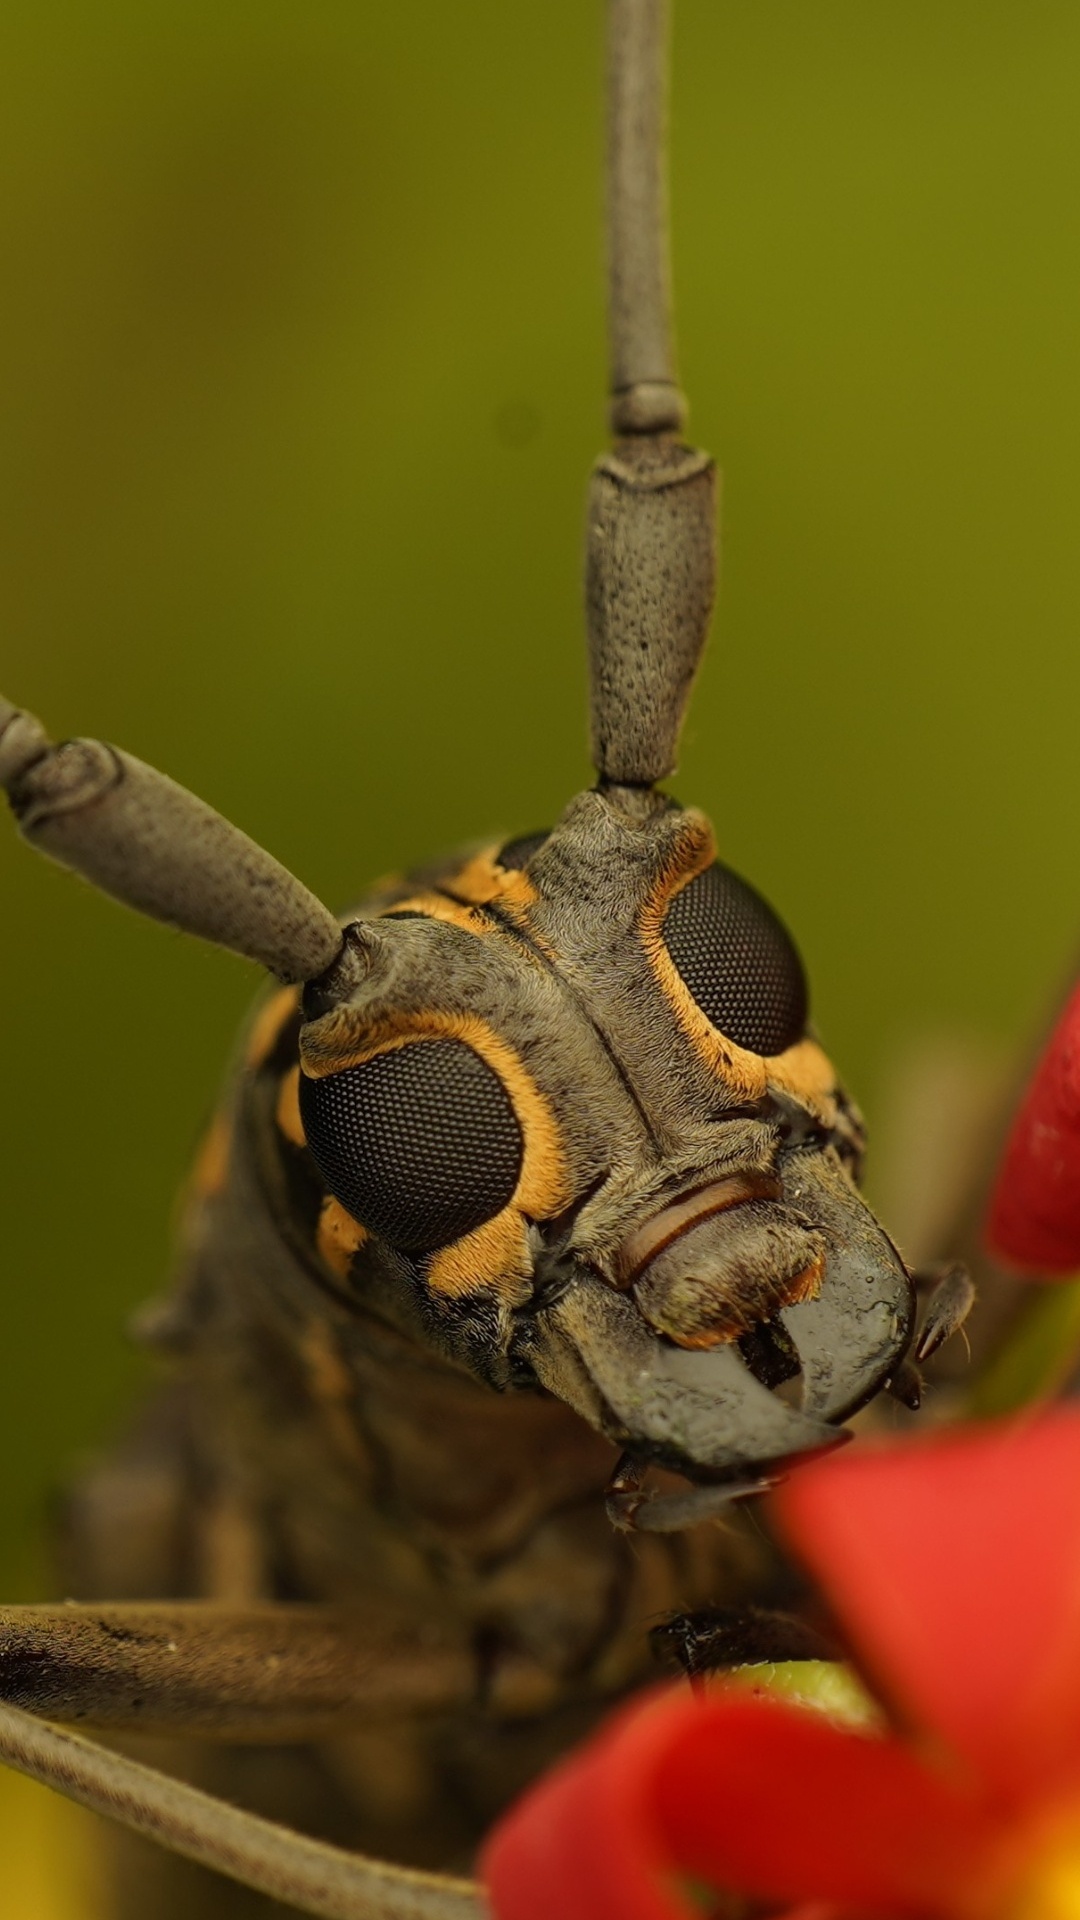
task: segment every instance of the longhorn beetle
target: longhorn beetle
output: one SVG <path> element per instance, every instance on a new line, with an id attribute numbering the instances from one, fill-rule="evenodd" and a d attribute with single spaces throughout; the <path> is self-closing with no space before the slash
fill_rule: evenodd
<path id="1" fill-rule="evenodd" d="M 612 447 L 594 469 L 588 503 L 586 594 L 595 783 L 550 827 L 381 884 L 341 921 L 277 862 L 196 798 L 125 752 L 85 739 L 53 746 L 35 718 L 0 705 L 0 777 L 28 841 L 131 906 L 259 962 L 281 983 L 256 1012 L 231 1094 L 200 1157 L 175 1289 L 146 1331 L 174 1360 L 172 1383 L 73 1505 L 69 1534 L 83 1603 L 4 1615 L 2 1757 L 236 1880 L 311 1913 L 449 1915 L 480 1911 L 472 1884 L 425 1870 L 462 1859 L 509 1795 L 647 1670 L 646 1620 L 681 1608 L 687 1635 L 726 1589 L 725 1542 L 716 1530 L 682 1536 L 801 1457 L 840 1442 L 845 1419 L 888 1384 L 914 1399 L 914 1369 L 964 1317 L 971 1287 L 954 1271 L 938 1287 L 916 1341 L 912 1275 L 857 1191 L 863 1128 L 809 1022 L 807 983 L 793 940 L 766 902 L 725 864 L 707 819 L 663 793 L 713 606 L 716 480 L 711 458 L 686 444 L 669 317 L 663 183 L 664 0 L 610 0 L 609 245 Z M 31 1716 L 204 1742 L 203 1783 L 274 1806 L 339 1841 L 411 1862 L 399 1869 L 268 1823 Z M 257 1896 L 158 1856 L 116 1912 L 256 1912 Z"/>

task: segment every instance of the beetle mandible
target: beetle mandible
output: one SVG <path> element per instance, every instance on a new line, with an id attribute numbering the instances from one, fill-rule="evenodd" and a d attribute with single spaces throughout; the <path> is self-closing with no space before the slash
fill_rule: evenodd
<path id="1" fill-rule="evenodd" d="M 660 0 L 612 0 L 609 194 L 612 448 L 593 472 L 588 509 L 586 592 L 595 783 L 553 825 L 384 883 L 341 921 L 266 853 L 188 793 L 126 753 L 90 740 L 52 745 L 34 718 L 0 707 L 0 775 L 26 839 L 125 902 L 264 965 L 282 984 L 256 1011 L 234 1087 L 197 1167 L 176 1288 L 144 1330 L 174 1361 L 173 1383 L 71 1507 L 68 1549 L 83 1607 L 8 1615 L 5 1697 L 37 1713 L 113 1731 L 206 1738 L 200 1777 L 352 1845 L 431 1869 L 461 1861 L 508 1796 L 647 1670 L 646 1622 L 659 1612 L 705 1608 L 725 1590 L 727 1545 L 719 1533 L 685 1534 L 801 1456 L 838 1443 L 848 1415 L 909 1369 L 915 1321 L 912 1275 L 857 1191 L 863 1127 L 809 1021 L 807 985 L 794 943 L 768 904 L 725 864 L 707 819 L 663 793 L 714 602 L 716 505 L 712 460 L 686 443 L 669 316 L 662 159 L 664 8 Z M 309 1911 L 471 1911 L 472 1893 L 458 1882 L 390 1873 L 282 1839 L 280 1855 L 252 1823 L 215 1838 L 212 1816 L 174 1796 L 156 1823 L 175 1845 Z M 147 1863 L 130 1910 L 234 1912 L 247 1895 L 173 1867 L 149 1892 Z M 75 1748 L 84 1792 L 135 1820 L 133 1775 Z M 948 1278 L 915 1343 L 925 1356 L 964 1315 L 967 1282 Z M 57 1780 L 56 1764 L 14 1716 L 6 1751 Z M 341 1876 L 334 1905 L 315 1905 L 309 1872 Z M 138 1508 L 148 1458 L 158 1463 L 152 1511 Z"/>

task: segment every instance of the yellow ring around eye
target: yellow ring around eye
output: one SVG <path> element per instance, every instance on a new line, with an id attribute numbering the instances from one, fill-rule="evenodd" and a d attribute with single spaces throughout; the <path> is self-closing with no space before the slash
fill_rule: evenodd
<path id="1" fill-rule="evenodd" d="M 307 1077 L 318 1079 L 366 1062 L 379 1054 L 424 1041 L 452 1039 L 470 1047 L 496 1075 L 510 1100 L 523 1137 L 522 1167 L 508 1210 L 540 1219 L 551 1217 L 569 1204 L 571 1192 L 557 1119 L 551 1106 L 515 1050 L 478 1016 L 432 1009 L 415 1012 L 389 1012 L 371 1021 L 347 1006 L 333 1010 L 300 1034 L 301 1067 Z"/>
<path id="2" fill-rule="evenodd" d="M 486 1288 L 496 1289 L 509 1305 L 520 1305 L 529 1297 L 532 1281 L 532 1264 L 523 1214 L 512 1203 L 491 1220 L 433 1256 L 428 1272 L 428 1283 L 433 1291 L 450 1298 L 462 1298 Z"/>
<path id="3" fill-rule="evenodd" d="M 827 1125 L 835 1118 L 836 1072 L 823 1049 L 813 1038 L 803 1038 L 777 1056 L 761 1056 L 736 1044 L 718 1030 L 699 1007 L 676 969 L 663 937 L 663 921 L 674 898 L 718 858 L 709 820 L 696 809 L 687 809 L 672 856 L 641 910 L 638 925 L 639 935 L 653 974 L 683 1033 L 708 1071 L 721 1081 L 735 1102 L 748 1104 L 763 1098 L 770 1086 L 781 1089 L 807 1104 Z"/>

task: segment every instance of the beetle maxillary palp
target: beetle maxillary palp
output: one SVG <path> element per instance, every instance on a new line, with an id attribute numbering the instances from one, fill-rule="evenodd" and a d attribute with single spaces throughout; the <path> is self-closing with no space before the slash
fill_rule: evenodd
<path id="1" fill-rule="evenodd" d="M 962 1328 L 975 1302 L 975 1287 L 965 1267 L 959 1263 L 931 1275 L 933 1287 L 923 1324 L 915 1347 L 915 1359 L 924 1363 L 956 1332 Z M 916 1284 L 924 1276 L 915 1275 Z"/>

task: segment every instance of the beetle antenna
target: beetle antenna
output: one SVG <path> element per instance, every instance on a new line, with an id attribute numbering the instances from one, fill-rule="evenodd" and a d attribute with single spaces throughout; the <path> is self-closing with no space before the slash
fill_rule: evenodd
<path id="1" fill-rule="evenodd" d="M 608 269 L 613 451 L 599 460 L 590 485 L 587 532 L 586 607 L 590 655 L 592 751 L 602 786 L 613 789 L 646 789 L 675 770 L 679 732 L 711 618 L 716 577 L 716 474 L 711 458 L 682 444 L 685 402 L 677 383 L 670 292 L 665 137 L 669 21 L 667 0 L 608 0 Z"/>
<path id="2" fill-rule="evenodd" d="M 273 857 L 193 794 L 129 754 L 94 740 L 70 740 L 54 746 L 37 720 L 0 697 L 0 790 L 6 791 L 22 833 L 38 849 L 135 909 L 260 962 L 286 982 L 307 981 L 348 960 L 340 924 L 325 906 Z"/>
<path id="3" fill-rule="evenodd" d="M 612 398 L 611 423 L 616 434 L 679 431 L 685 423 L 686 402 L 677 385 L 671 297 L 666 168 L 667 83 L 669 23 L 667 0 L 609 0 L 608 171 L 609 324 Z"/>

